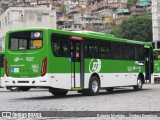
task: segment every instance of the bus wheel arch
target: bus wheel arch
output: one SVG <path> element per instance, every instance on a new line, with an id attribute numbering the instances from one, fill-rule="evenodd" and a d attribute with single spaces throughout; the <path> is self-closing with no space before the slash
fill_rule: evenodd
<path id="1" fill-rule="evenodd" d="M 91 77 L 96 76 L 98 78 L 99 82 L 99 88 L 101 86 L 100 75 L 99 77 L 98 73 L 94 73 L 90 76 L 89 83 L 91 79 Z M 88 86 L 89 86 L 89 85 L 88 84 Z"/>

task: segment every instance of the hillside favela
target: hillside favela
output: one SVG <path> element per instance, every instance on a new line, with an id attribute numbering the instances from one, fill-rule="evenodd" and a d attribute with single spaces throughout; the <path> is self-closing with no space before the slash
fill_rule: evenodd
<path id="1" fill-rule="evenodd" d="M 56 28 L 71 31 L 87 30 L 92 31 L 106 33 L 111 33 L 116 27 L 121 25 L 122 21 L 127 20 L 134 16 L 144 16 L 148 15 L 151 16 L 152 7 L 157 7 L 157 3 L 152 2 L 152 0 L 0 0 L 0 50 L 4 50 L 5 33 L 10 30 L 28 27 L 39 27 Z M 156 8 L 154 9 L 155 16 L 157 14 Z M 153 19 L 157 19 L 153 14 Z M 153 28 L 156 29 L 156 27 Z"/>

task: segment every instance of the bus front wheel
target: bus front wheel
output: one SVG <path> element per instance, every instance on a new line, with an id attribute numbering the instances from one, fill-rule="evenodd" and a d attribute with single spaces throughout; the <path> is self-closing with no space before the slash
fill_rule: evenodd
<path id="1" fill-rule="evenodd" d="M 142 79 L 140 76 L 137 81 L 137 85 L 133 86 L 133 87 L 135 91 L 139 91 L 142 90 L 142 84 L 143 86 Z"/>
<path id="2" fill-rule="evenodd" d="M 50 92 L 55 96 L 65 96 L 67 94 L 68 90 L 57 89 L 51 88 L 50 87 L 49 92 Z"/>

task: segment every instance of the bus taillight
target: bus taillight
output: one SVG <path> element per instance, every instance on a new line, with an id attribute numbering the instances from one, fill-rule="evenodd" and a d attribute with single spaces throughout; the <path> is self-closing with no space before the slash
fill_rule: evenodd
<path id="1" fill-rule="evenodd" d="M 8 62 L 5 58 L 5 72 L 7 77 L 9 77 L 9 71 L 8 66 Z"/>
<path id="2" fill-rule="evenodd" d="M 47 69 L 47 57 L 45 57 L 42 62 L 42 63 L 41 76 L 44 76 L 46 73 L 46 69 L 47 71 L 46 67 Z"/>

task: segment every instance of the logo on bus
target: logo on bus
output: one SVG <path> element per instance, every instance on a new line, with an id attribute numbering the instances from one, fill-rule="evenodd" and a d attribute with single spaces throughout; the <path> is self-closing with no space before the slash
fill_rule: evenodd
<path id="1" fill-rule="evenodd" d="M 17 61 L 23 60 L 23 58 L 15 57 L 14 60 L 14 62 L 19 62 Z"/>
<path id="2" fill-rule="evenodd" d="M 101 69 L 101 60 L 99 59 L 93 59 L 90 61 L 89 68 L 90 73 L 96 72 L 97 74 Z"/>

